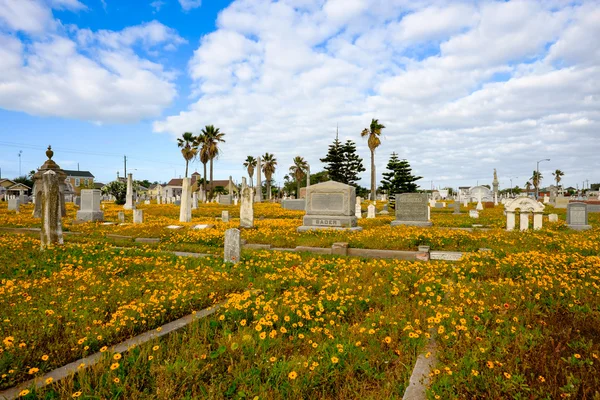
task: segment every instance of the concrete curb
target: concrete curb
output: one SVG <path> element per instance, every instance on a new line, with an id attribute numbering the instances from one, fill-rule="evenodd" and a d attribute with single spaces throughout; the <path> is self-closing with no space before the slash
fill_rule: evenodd
<path id="1" fill-rule="evenodd" d="M 25 389 L 40 388 L 47 385 L 45 381 L 49 378 L 53 379 L 50 384 L 55 383 L 69 376 L 99 363 L 108 354 L 123 353 L 138 345 L 143 344 L 156 338 L 161 337 L 180 329 L 188 325 L 194 321 L 208 316 L 214 313 L 228 301 L 226 300 L 222 302 L 176 320 L 166 324 L 160 327 L 160 331 L 154 329 L 141 334 L 110 347 L 107 351 L 103 353 L 99 352 L 70 363 L 56 369 L 44 375 L 20 384 L 12 388 L 0 392 L 0 399 L 10 400 L 17 399 L 21 391 Z M 85 365 L 80 368 L 81 363 Z"/>
<path id="2" fill-rule="evenodd" d="M 435 340 L 431 338 L 424 352 L 419 355 L 416 363 L 410 378 L 408 387 L 406 389 L 402 399 L 405 400 L 427 400 L 426 391 L 430 382 L 429 375 L 433 367 L 437 361 Z M 428 352 L 431 353 L 428 359 L 425 356 Z"/>

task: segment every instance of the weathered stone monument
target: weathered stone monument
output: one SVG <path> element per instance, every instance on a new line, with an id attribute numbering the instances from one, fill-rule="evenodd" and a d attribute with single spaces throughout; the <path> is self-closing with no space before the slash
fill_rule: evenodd
<path id="1" fill-rule="evenodd" d="M 222 214 L 221 218 L 223 222 L 228 223 L 230 221 L 229 216 L 229 211 L 225 210 L 221 212 L 223 213 Z"/>
<path id="2" fill-rule="evenodd" d="M 117 214 L 118 217 L 118 221 L 122 223 L 125 222 L 125 213 L 123 211 L 119 211 Z"/>
<path id="3" fill-rule="evenodd" d="M 63 245 L 62 221 L 61 210 L 61 195 L 58 174 L 51 170 L 47 170 L 42 177 L 40 201 L 41 199 L 41 217 L 42 221 L 41 234 L 41 248 L 42 250 L 49 246 L 58 244 Z"/>
<path id="4" fill-rule="evenodd" d="M 8 210 L 10 211 L 14 211 L 18 213 L 20 210 L 20 199 L 17 197 L 12 197 L 8 199 Z"/>
<path id="5" fill-rule="evenodd" d="M 460 209 L 460 203 L 459 201 L 455 201 L 453 205 L 453 210 L 454 208 L 453 214 L 456 215 L 461 214 Z"/>
<path id="6" fill-rule="evenodd" d="M 198 194 L 197 192 L 193 192 L 192 197 L 192 204 L 191 209 L 193 210 L 198 208 Z"/>
<path id="7" fill-rule="evenodd" d="M 127 175 L 127 181 L 126 198 L 126 202 L 123 208 L 127 210 L 135 209 L 135 205 L 133 199 L 133 183 L 132 174 L 130 173 L 128 174 Z"/>
<path id="8" fill-rule="evenodd" d="M 182 193 L 180 203 L 180 213 L 179 222 L 191 222 L 192 218 L 192 206 L 191 201 L 192 203 L 191 192 L 191 178 L 187 177 L 182 179 Z"/>
<path id="9" fill-rule="evenodd" d="M 543 213 L 545 206 L 541 203 L 534 200 L 528 197 L 524 197 L 519 197 L 509 201 L 505 205 L 505 210 L 507 218 L 507 226 L 506 230 L 510 231 L 514 230 L 516 223 L 515 218 L 517 210 L 519 211 L 520 217 L 520 230 L 524 231 L 529 229 L 529 215 L 533 213 L 533 230 L 542 229 L 543 219 Z"/>
<path id="10" fill-rule="evenodd" d="M 311 185 L 306 192 L 306 214 L 303 218 L 303 225 L 298 228 L 298 232 L 302 232 L 310 230 L 329 229 L 342 229 L 356 231 L 362 230 L 362 228 L 357 226 L 357 218 L 353 208 L 356 203 L 355 187 L 334 181 L 329 181 L 322 183 Z"/>
<path id="11" fill-rule="evenodd" d="M 567 208 L 567 224 L 569 228 L 577 230 L 587 230 L 592 228 L 588 223 L 588 211 L 587 204 L 574 202 L 575 203 L 568 203 Z"/>
<path id="12" fill-rule="evenodd" d="M 496 170 L 494 167 L 493 180 L 492 185 L 493 189 L 493 193 L 495 197 L 495 201 L 497 204 L 497 199 L 499 183 Z"/>
<path id="13" fill-rule="evenodd" d="M 257 178 L 256 176 L 255 196 L 254 201 L 257 202 L 262 202 L 262 190 L 261 169 L 261 157 L 260 155 L 257 159 L 257 166 L 255 170 L 256 170 Z"/>
<path id="14" fill-rule="evenodd" d="M 133 211 L 133 223 L 135 224 L 139 224 L 143 223 L 143 210 L 136 209 L 134 210 Z"/>
<path id="15" fill-rule="evenodd" d="M 80 210 L 77 211 L 76 216 L 77 221 L 103 221 L 104 217 L 104 213 L 100 210 L 101 200 L 101 191 L 96 189 L 81 189 L 81 203 Z"/>
<path id="16" fill-rule="evenodd" d="M 375 212 L 376 210 L 376 208 L 374 204 L 370 204 L 367 208 L 367 218 L 376 218 Z"/>
<path id="17" fill-rule="evenodd" d="M 395 206 L 396 210 L 396 219 L 392 221 L 391 226 L 406 225 L 413 226 L 428 227 L 432 226 L 432 222 L 430 220 L 430 211 L 428 203 L 428 197 L 426 193 L 404 193 L 402 194 L 397 194 Z"/>
<path id="18" fill-rule="evenodd" d="M 251 228 L 255 225 L 253 223 L 254 221 L 253 206 L 254 192 L 253 188 L 247 186 L 245 178 L 242 178 L 241 202 L 240 211 L 240 227 L 245 228 Z"/>
<path id="19" fill-rule="evenodd" d="M 224 262 L 230 262 L 235 264 L 240 261 L 241 251 L 241 239 L 240 230 L 235 228 L 225 230 L 224 247 Z"/>
<path id="20" fill-rule="evenodd" d="M 33 176 L 34 183 L 33 190 L 35 198 L 35 202 L 33 214 L 34 218 L 42 218 L 42 206 L 41 199 L 43 174 L 48 171 L 53 171 L 56 173 L 59 184 L 59 190 L 60 194 L 59 196 L 61 217 L 65 217 L 66 213 L 65 200 L 64 196 L 67 189 L 67 185 L 65 182 L 67 175 L 52 159 L 54 153 L 51 149 L 49 145 L 45 155 L 49 157 Z"/>

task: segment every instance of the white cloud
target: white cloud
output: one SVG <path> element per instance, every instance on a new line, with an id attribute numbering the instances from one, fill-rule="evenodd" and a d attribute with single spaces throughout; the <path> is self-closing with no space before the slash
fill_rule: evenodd
<path id="1" fill-rule="evenodd" d="M 153 13 L 159 12 L 162 7 L 165 3 L 164 1 L 159 0 L 155 0 L 150 3 L 150 6 L 154 9 Z"/>
<path id="2" fill-rule="evenodd" d="M 42 3 L 30 0 L 17 1 L 13 0 L 0 0 L 0 28 L 4 25 L 10 30 L 39 34 L 54 25 L 51 10 Z"/>
<path id="3" fill-rule="evenodd" d="M 0 29 L 4 28 L 9 33 L 0 35 L 0 107 L 10 110 L 21 111 L 34 115 L 82 119 L 98 123 L 113 122 L 135 122 L 141 119 L 159 116 L 164 108 L 168 107 L 177 94 L 173 80 L 176 74 L 149 57 L 143 57 L 133 50 L 134 46 L 141 47 L 150 55 L 160 55 L 163 49 L 169 50 L 185 42 L 174 30 L 155 21 L 117 31 L 102 30 L 95 32 L 88 29 L 81 30 L 74 26 L 63 27 L 58 21 L 53 20 L 50 8 L 41 2 L 27 1 L 29 8 L 18 7 L 0 8 L 0 15 L 7 15 L 7 9 L 14 14 L 30 17 L 21 19 L 20 26 L 0 21 Z M 78 9 L 76 1 L 54 0 L 51 6 Z M 14 32 L 25 32 L 33 34 L 22 41 Z"/>
<path id="4" fill-rule="evenodd" d="M 88 8 L 78 0 L 49 0 L 49 3 L 52 8 L 59 9 L 66 9 L 74 11 L 84 10 Z M 104 5 L 105 5 L 104 0 L 102 0 Z"/>
<path id="5" fill-rule="evenodd" d="M 600 6 L 596 3 L 580 5 L 561 2 L 466 2 L 350 1 L 284 0 L 276 2 L 237 0 L 219 14 L 216 31 L 203 37 L 188 66 L 197 97 L 185 110 L 154 123 L 154 131 L 175 134 L 216 123 L 228 136 L 220 163 L 225 171 L 239 170 L 245 155 L 272 152 L 279 158 L 279 181 L 294 155 L 304 155 L 316 170 L 339 123 L 341 138 L 355 140 L 366 163 L 369 149 L 358 134 L 375 117 L 386 125 L 382 146 L 377 151 L 377 172 L 380 177 L 392 150 L 411 161 L 415 172 L 438 185 L 454 185 L 490 181 L 495 167 L 508 187 L 508 177 L 529 175 L 538 158 L 553 158 L 544 168 L 561 168 L 574 176 L 583 172 L 574 162 L 599 167 L 600 142 L 596 138 L 600 125 L 600 62 L 597 43 Z M 366 172 L 362 184 L 369 185 Z"/>
<path id="6" fill-rule="evenodd" d="M 202 3 L 202 0 L 178 0 L 183 10 L 188 11 L 192 9 L 200 7 Z"/>

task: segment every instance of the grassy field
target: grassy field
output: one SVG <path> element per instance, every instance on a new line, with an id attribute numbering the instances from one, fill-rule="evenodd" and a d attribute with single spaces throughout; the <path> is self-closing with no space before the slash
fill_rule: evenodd
<path id="1" fill-rule="evenodd" d="M 348 241 L 352 247 L 414 249 L 420 244 L 430 244 L 432 248 L 467 251 L 487 247 L 494 251 L 468 253 L 459 262 L 414 262 L 394 260 L 375 260 L 266 251 L 245 251 L 238 265 L 223 264 L 221 247 L 225 228 L 237 226 L 235 220 L 227 225 L 215 219 L 225 207 L 210 205 L 194 216 L 194 223 L 215 223 L 215 229 L 196 231 L 187 228 L 177 231 L 164 230 L 164 226 L 177 223 L 177 207 L 168 205 L 145 205 L 147 223 L 142 225 L 106 226 L 95 224 L 71 225 L 72 207 L 64 227 L 83 234 L 66 237 L 66 244 L 41 253 L 37 236 L 0 233 L 0 311 L 0 388 L 6 388 L 187 314 L 224 300 L 227 304 L 217 313 L 178 332 L 130 350 L 120 358 L 107 353 L 102 363 L 43 389 L 22 394 L 26 398 L 148 398 L 173 399 L 200 398 L 296 399 L 307 398 L 401 398 L 418 355 L 430 339 L 436 340 L 437 357 L 428 398 L 600 398 L 600 232 L 597 214 L 590 214 L 593 231 L 571 232 L 562 223 L 546 224 L 539 232 L 504 232 L 502 208 L 485 209 L 480 220 L 493 229 L 469 231 L 441 228 L 463 225 L 465 216 L 453 216 L 450 209 L 431 212 L 436 229 L 389 227 L 391 216 L 359 221 L 365 229 L 359 233 L 295 233 L 302 213 L 283 211 L 275 205 L 261 204 L 257 209 L 257 229 L 242 231 L 248 242 L 326 247 L 337 241 Z M 105 233 L 127 234 L 138 237 L 162 237 L 159 245 L 138 245 L 132 249 L 115 248 Z M 0 207 L 0 226 L 36 226 L 27 212 L 15 215 Z M 215 257 L 181 259 L 163 251 L 181 248 L 214 253 Z M 117 206 L 105 204 L 106 219 L 116 220 Z M 258 221 L 258 208 L 265 217 Z"/>

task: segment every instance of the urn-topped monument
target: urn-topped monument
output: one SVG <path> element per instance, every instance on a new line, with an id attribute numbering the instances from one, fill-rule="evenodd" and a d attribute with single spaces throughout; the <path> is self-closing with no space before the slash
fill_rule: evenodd
<path id="1" fill-rule="evenodd" d="M 62 217 L 66 216 L 66 212 L 64 194 L 66 190 L 66 182 L 67 174 L 62 170 L 58 164 L 52 160 L 54 153 L 51 148 L 49 145 L 45 155 L 49 157 L 33 176 L 34 183 L 33 190 L 35 197 L 35 204 L 33 214 L 34 218 L 42 218 L 42 206 L 41 202 L 42 194 L 42 188 L 43 174 L 49 171 L 54 171 L 58 180 L 59 188 L 60 213 Z"/>
<path id="2" fill-rule="evenodd" d="M 298 232 L 302 232 L 310 230 L 329 229 L 360 231 L 363 228 L 357 226 L 357 221 L 354 208 L 356 200 L 356 196 L 355 187 L 334 181 L 329 181 L 322 183 L 312 185 L 306 189 L 306 214 L 303 218 L 303 225 L 298 228 Z"/>

